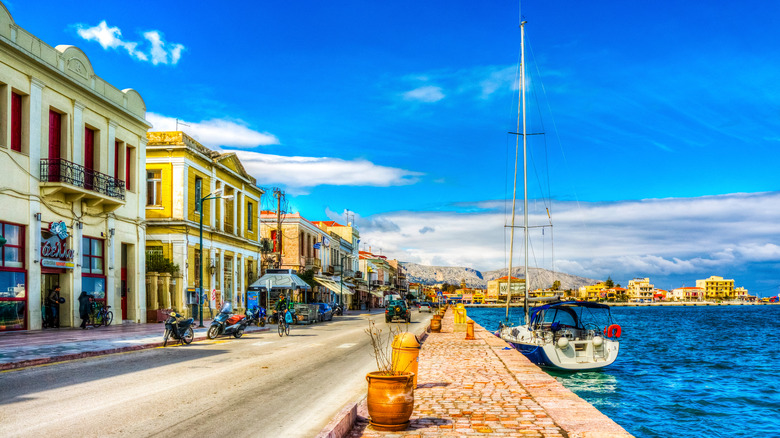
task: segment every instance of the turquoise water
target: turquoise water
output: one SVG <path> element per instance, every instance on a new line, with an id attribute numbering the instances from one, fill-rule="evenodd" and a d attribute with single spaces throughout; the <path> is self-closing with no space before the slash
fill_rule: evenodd
<path id="1" fill-rule="evenodd" d="M 549 372 L 566 387 L 593 405 L 637 437 L 780 437 L 780 349 L 777 342 L 780 328 L 780 306 L 719 306 L 709 307 L 612 307 L 612 316 L 623 327 L 619 357 L 613 365 L 600 371 L 573 373 Z M 505 309 L 468 308 L 468 315 L 488 330 L 495 331 L 505 314 Z M 509 321 L 518 322 L 522 309 L 512 308 Z"/>

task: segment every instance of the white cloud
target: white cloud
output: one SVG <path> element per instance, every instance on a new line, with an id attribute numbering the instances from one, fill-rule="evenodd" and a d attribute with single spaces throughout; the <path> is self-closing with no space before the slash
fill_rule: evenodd
<path id="1" fill-rule="evenodd" d="M 198 122 L 194 122 L 179 120 L 179 129 L 186 132 L 205 146 L 215 148 L 220 146 L 240 148 L 248 148 L 265 145 L 272 145 L 280 143 L 277 137 L 270 133 L 256 131 L 239 122 L 223 119 L 212 119 Z M 154 113 L 147 113 L 147 119 L 152 123 L 154 131 L 172 131 L 176 129 L 176 119 Z"/>
<path id="2" fill-rule="evenodd" d="M 282 156 L 246 151 L 235 151 L 247 171 L 256 178 L 259 184 L 264 185 L 279 184 L 298 189 L 324 185 L 347 186 L 369 186 L 384 187 L 414 184 L 418 179 L 419 173 L 397 168 L 378 165 L 364 159 L 346 160 L 338 158 L 326 157 Z"/>
<path id="3" fill-rule="evenodd" d="M 432 86 L 423 86 L 403 93 L 404 100 L 414 100 L 429 103 L 437 102 L 445 97 L 440 87 Z"/>
<path id="4" fill-rule="evenodd" d="M 599 203 L 563 202 L 554 204 L 555 248 L 555 269 L 571 274 L 603 279 L 609 276 L 623 285 L 635 276 L 656 278 L 658 288 L 675 287 L 711 275 L 718 275 L 735 279 L 737 284 L 780 284 L 780 192 Z M 398 231 L 368 228 L 360 230 L 363 241 L 376 247 L 382 247 L 387 255 L 401 260 L 427 264 L 435 261 L 450 266 L 469 266 L 483 271 L 506 267 L 508 250 L 504 245 L 509 241 L 502 201 L 490 201 L 477 204 L 482 213 L 441 212 L 395 212 L 365 218 L 372 221 L 383 220 L 397 225 Z M 535 228 L 530 231 L 529 262 L 532 267 L 551 269 L 550 228 Z M 538 211 L 529 211 L 530 225 L 543 225 L 547 222 L 543 207 Z M 515 242 L 515 266 L 522 264 L 523 242 L 521 229 Z M 421 233 L 426 227 L 435 228 L 435 233 Z"/>
<path id="5" fill-rule="evenodd" d="M 96 41 L 105 49 L 114 49 L 121 48 L 127 51 L 132 58 L 143 61 L 151 61 L 153 65 L 164 64 L 169 64 L 173 65 L 177 64 L 185 47 L 180 44 L 165 42 L 160 31 L 154 30 L 143 33 L 143 37 L 147 40 L 150 46 L 149 51 L 143 51 L 138 49 L 140 43 L 131 41 L 126 41 L 122 39 L 122 31 L 117 27 L 109 27 L 104 19 L 98 25 L 91 27 L 81 24 L 75 25 L 78 36 L 88 41 Z"/>

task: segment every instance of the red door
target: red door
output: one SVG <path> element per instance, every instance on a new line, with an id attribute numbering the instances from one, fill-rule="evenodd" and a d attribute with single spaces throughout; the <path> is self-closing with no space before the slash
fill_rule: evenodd
<path id="1" fill-rule="evenodd" d="M 93 190 L 93 183 L 94 179 L 93 175 L 94 169 L 94 131 L 88 128 L 85 128 L 85 138 L 84 161 L 85 172 L 84 179 L 84 187 L 89 190 Z"/>
<path id="2" fill-rule="evenodd" d="M 49 175 L 48 182 L 60 182 L 60 163 L 61 137 L 61 116 L 59 113 L 50 110 L 49 121 L 49 153 L 48 157 L 49 161 L 49 166 L 48 171 Z"/>

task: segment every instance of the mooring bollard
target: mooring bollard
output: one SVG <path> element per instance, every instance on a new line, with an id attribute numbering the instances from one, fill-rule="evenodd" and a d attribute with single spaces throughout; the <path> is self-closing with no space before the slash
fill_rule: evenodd
<path id="1" fill-rule="evenodd" d="M 414 373 L 413 382 L 413 388 L 417 385 L 419 354 L 421 346 L 417 337 L 413 333 L 405 332 L 395 336 L 392 346 L 392 366 L 394 371 L 403 372 L 409 372 Z"/>
<path id="2" fill-rule="evenodd" d="M 474 321 L 472 320 L 468 320 L 467 322 L 466 331 L 466 335 L 465 340 L 474 340 L 476 339 L 474 335 Z"/>

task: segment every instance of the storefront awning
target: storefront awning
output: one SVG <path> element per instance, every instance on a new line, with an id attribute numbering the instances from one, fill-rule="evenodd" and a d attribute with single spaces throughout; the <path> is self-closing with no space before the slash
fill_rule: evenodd
<path id="1" fill-rule="evenodd" d="M 267 273 L 253 283 L 250 287 L 264 287 L 268 290 L 289 289 L 296 289 L 309 290 L 312 288 L 291 270 L 268 270 Z"/>
<path id="2" fill-rule="evenodd" d="M 373 290 L 369 293 L 374 296 L 379 298 L 383 298 L 384 296 L 384 294 L 383 293 L 378 291 L 373 291 Z"/>
<path id="3" fill-rule="evenodd" d="M 342 293 L 350 295 L 354 295 L 354 290 L 347 286 L 347 283 L 344 283 L 342 288 L 342 285 L 333 281 L 332 280 L 318 277 L 314 277 L 315 281 L 335 293 L 340 294 Z"/>

